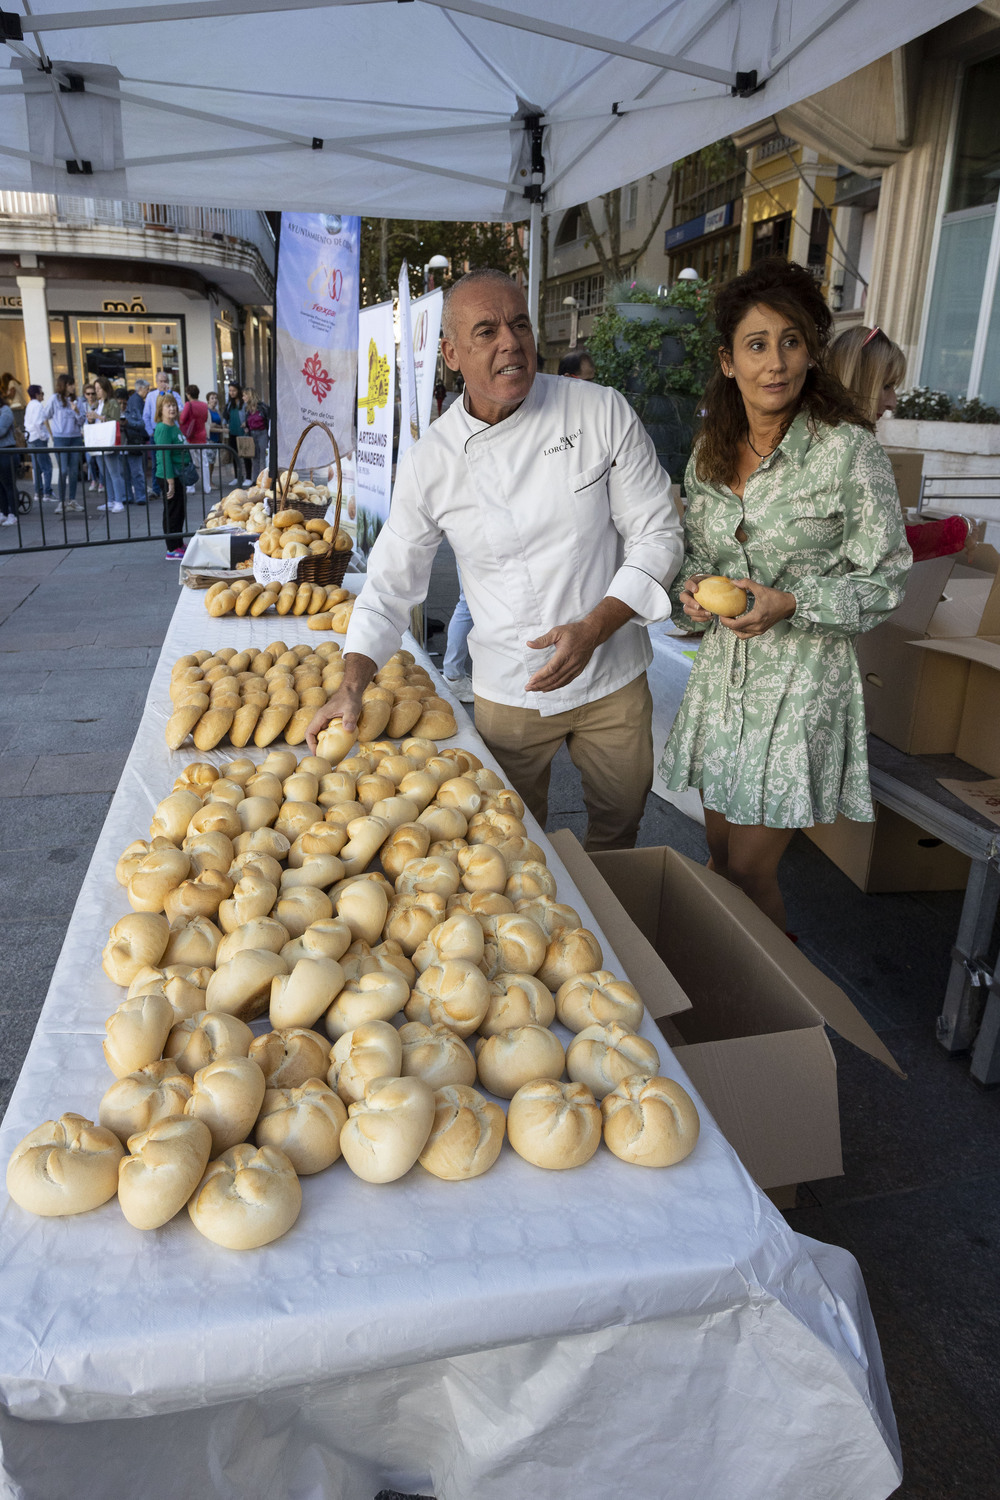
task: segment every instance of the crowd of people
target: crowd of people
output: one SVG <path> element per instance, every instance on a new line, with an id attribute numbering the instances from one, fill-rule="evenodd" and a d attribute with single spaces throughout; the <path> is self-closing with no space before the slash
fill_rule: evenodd
<path id="1" fill-rule="evenodd" d="M 158 371 L 153 386 L 140 377 L 129 392 L 102 374 L 87 379 L 79 396 L 74 378 L 60 373 L 49 396 L 40 384 L 29 384 L 23 415 L 24 455 L 18 440 L 13 404 L 19 385 L 13 377 L 4 377 L 0 390 L 0 526 L 17 525 L 17 479 L 23 456 L 29 460 L 34 503 L 53 505 L 53 516 L 84 515 L 87 493 L 105 495 L 98 511 L 119 514 L 128 505 L 148 505 L 150 492 L 161 497 L 168 560 L 182 558 L 186 493 L 222 486 L 222 452 L 232 464 L 234 484 L 250 487 L 251 475 L 266 464 L 270 411 L 254 389 L 230 381 L 224 410 L 217 391 L 209 391 L 203 401 L 198 385 L 188 383 L 182 396 L 174 390 L 168 372 Z M 84 432 L 98 423 L 117 424 L 110 442 L 87 448 Z M 178 453 L 160 451 L 180 445 Z"/>

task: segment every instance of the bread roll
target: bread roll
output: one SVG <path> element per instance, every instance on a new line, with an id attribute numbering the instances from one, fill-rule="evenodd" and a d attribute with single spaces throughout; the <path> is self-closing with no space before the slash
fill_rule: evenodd
<path id="1" fill-rule="evenodd" d="M 479 789 L 487 796 L 491 798 L 498 792 L 508 792 L 501 778 L 491 769 L 484 766 L 466 773 Z M 523 816 L 523 802 L 519 807 L 515 806 L 511 808 L 518 816 Z M 521 802 L 516 793 L 508 793 L 517 802 Z"/>
<path id="2" fill-rule="evenodd" d="M 690 1097 L 680 1084 L 666 1078 L 635 1075 L 622 1080 L 603 1100 L 601 1106 L 604 1125 L 604 1139 L 610 1150 L 623 1161 L 644 1166 L 661 1167 L 674 1165 L 690 1154 L 697 1142 L 700 1128 L 697 1110 Z"/>
<path id="3" fill-rule="evenodd" d="M 517 902 L 515 908 L 520 914 L 528 916 L 539 925 L 550 941 L 562 932 L 578 928 L 582 925 L 578 913 L 569 905 L 555 901 L 548 897 L 539 896 L 531 899 L 522 899 Z"/>
<path id="4" fill-rule="evenodd" d="M 486 931 L 485 923 L 487 918 L 492 916 L 513 913 L 514 909 L 512 902 L 504 896 L 493 892 L 470 892 L 461 891 L 448 899 L 447 908 L 448 916 L 457 910 L 464 910 L 474 915 Z"/>
<path id="5" fill-rule="evenodd" d="M 287 837 L 292 842 L 316 823 L 324 820 L 324 809 L 311 802 L 294 802 L 286 800 L 279 809 L 274 825 L 275 829 Z"/>
<path id="6" fill-rule="evenodd" d="M 262 798 L 268 803 L 274 803 L 274 818 L 285 798 L 281 778 L 271 771 L 255 770 L 255 774 L 246 782 L 244 790 L 247 798 Z M 257 826 L 267 826 L 261 823 Z"/>
<path id="7" fill-rule="evenodd" d="M 489 1007 L 479 1030 L 481 1036 L 491 1036 L 516 1027 L 535 1026 L 550 1027 L 556 1015 L 555 1002 L 550 992 L 536 977 L 528 974 L 500 973 L 492 980 Z"/>
<path id="8" fill-rule="evenodd" d="M 193 878 L 182 881 L 179 885 L 167 893 L 164 899 L 164 913 L 170 923 L 187 921 L 196 916 L 215 917 L 222 900 L 230 896 L 235 884 L 229 876 L 214 870 L 205 870 Z"/>
<path id="9" fill-rule="evenodd" d="M 420 1078 L 377 1079 L 367 1086 L 364 1099 L 350 1104 L 347 1121 L 341 1133 L 341 1150 L 349 1168 L 362 1179 L 374 1183 L 385 1183 L 397 1180 L 406 1174 L 416 1162 L 428 1139 L 435 1118 L 435 1099 L 433 1091 Z"/>
<path id="10" fill-rule="evenodd" d="M 747 593 L 726 577 L 716 575 L 703 578 L 694 592 L 694 600 L 702 608 L 711 613 L 728 618 L 736 618 L 745 613 L 748 605 Z"/>
<path id="11" fill-rule="evenodd" d="M 430 1135 L 418 1159 L 423 1167 L 437 1177 L 451 1181 L 463 1181 L 482 1175 L 496 1162 L 502 1148 L 506 1123 L 503 1110 L 496 1104 L 485 1099 L 472 1088 L 461 1083 L 440 1086 L 435 1093 L 435 1115 Z"/>
<path id="12" fill-rule="evenodd" d="M 557 891 L 555 878 L 546 866 L 536 861 L 524 861 L 516 864 L 511 871 L 503 892 L 516 904 L 521 901 L 542 898 L 555 898 Z"/>
<path id="13" fill-rule="evenodd" d="M 411 770 L 398 781 L 398 792 L 415 803 L 421 812 L 430 805 L 436 795 L 438 786 L 437 778 L 424 770 Z"/>
<path id="14" fill-rule="evenodd" d="M 543 962 L 537 971 L 538 977 L 555 993 L 563 983 L 579 974 L 601 970 L 603 963 L 603 953 L 597 938 L 587 929 L 579 928 L 561 932 L 549 942 Z"/>
<path id="15" fill-rule="evenodd" d="M 395 889 L 398 894 L 434 893 L 446 899 L 457 891 L 460 881 L 459 870 L 453 862 L 445 858 L 425 856 L 408 862 L 395 880 Z"/>
<path id="16" fill-rule="evenodd" d="M 415 734 L 419 737 L 430 737 L 438 740 L 450 737 L 457 733 L 457 724 L 454 713 L 444 708 L 425 709 L 421 716 L 413 727 Z"/>
<path id="17" fill-rule="evenodd" d="M 213 975 L 206 992 L 206 1010 L 213 1012 L 222 1011 L 248 1022 L 265 1013 L 269 1005 L 271 981 L 278 975 L 287 972 L 286 962 L 281 956 L 264 950 L 249 949 L 240 952 L 233 958 L 219 967 Z"/>
<path id="18" fill-rule="evenodd" d="M 186 835 L 190 820 L 202 805 L 201 798 L 193 792 L 187 790 L 172 793 L 158 804 L 150 825 L 150 839 L 160 836 L 167 838 L 179 846 Z"/>
<path id="19" fill-rule="evenodd" d="M 561 986 L 554 997 L 559 1021 L 573 1032 L 579 1033 L 589 1026 L 616 1024 L 627 1032 L 638 1032 L 644 1012 L 643 1003 L 635 987 L 627 981 L 619 979 L 610 971 L 598 970 L 594 972 L 576 975 Z"/>
<path id="20" fill-rule="evenodd" d="M 188 826 L 188 833 L 214 832 L 223 833 L 232 840 L 243 831 L 241 819 L 235 806 L 225 801 L 209 799 L 192 817 Z"/>
<path id="21" fill-rule="evenodd" d="M 570 1078 L 587 1086 L 597 1099 L 601 1099 L 627 1077 L 638 1075 L 654 1076 L 659 1068 L 659 1055 L 652 1043 L 614 1023 L 606 1025 L 592 1025 L 585 1028 L 572 1041 L 567 1052 L 566 1067 Z"/>
<path id="22" fill-rule="evenodd" d="M 487 1090 L 501 1098 L 511 1099 L 521 1086 L 537 1079 L 560 1079 L 565 1063 L 565 1052 L 557 1037 L 545 1027 L 529 1024 L 496 1033 L 479 1039 L 476 1045 L 476 1060 L 479 1079 Z"/>
<path id="23" fill-rule="evenodd" d="M 452 960 L 443 964 L 433 965 L 420 974 L 404 1009 L 408 1021 L 419 1021 L 427 1025 L 436 1023 L 446 1025 L 463 1038 L 472 1034 L 482 1023 L 489 1005 L 490 993 L 489 982 L 476 965 L 464 960 Z"/>
<path id="24" fill-rule="evenodd" d="M 547 1079 L 525 1083 L 514 1096 L 507 1111 L 507 1130 L 510 1143 L 517 1153 L 533 1165 L 550 1170 L 568 1169 L 586 1163 L 597 1149 L 601 1138 L 601 1111 L 589 1090 L 581 1083 Z"/>
<path id="25" fill-rule="evenodd" d="M 116 1078 L 120 1078 L 159 1059 L 174 1021 L 173 1009 L 165 995 L 153 992 L 127 998 L 105 1022 L 107 1035 L 102 1044 L 106 1062 Z"/>
<path id="26" fill-rule="evenodd" d="M 288 974 L 275 976 L 271 983 L 269 1020 L 274 1029 L 311 1027 L 327 1010 L 345 984 L 345 973 L 337 961 L 321 957 L 299 959 Z"/>
<path id="27" fill-rule="evenodd" d="M 412 820 L 395 827 L 382 847 L 380 854 L 380 860 L 384 870 L 391 880 L 395 881 L 409 862 L 423 858 L 426 854 L 430 843 L 430 834 L 429 829 Z"/>
<path id="28" fill-rule="evenodd" d="M 490 978 L 501 972 L 525 974 L 535 974 L 546 957 L 546 935 L 531 919 L 515 912 L 485 918 L 483 923 L 485 936 L 484 957 L 485 971 Z"/>
<path id="29" fill-rule="evenodd" d="M 207 789 L 207 799 L 211 801 L 224 801 L 235 807 L 245 798 L 244 787 L 237 782 L 218 777 Z M 206 789 L 195 786 L 195 790 L 205 791 Z"/>
<path id="30" fill-rule="evenodd" d="M 162 912 L 167 895 L 185 880 L 190 870 L 190 859 L 187 853 L 174 847 L 152 850 L 139 861 L 133 870 L 127 884 L 128 900 L 134 911 L 144 912 Z"/>
<path id="31" fill-rule="evenodd" d="M 191 1080 L 180 1071 L 172 1060 L 165 1059 L 153 1062 L 117 1080 L 106 1090 L 99 1107 L 99 1120 L 102 1127 L 112 1131 L 124 1144 L 132 1134 L 145 1130 L 161 1119 L 183 1114 L 192 1091 Z"/>
<path id="32" fill-rule="evenodd" d="M 336 916 L 315 921 L 297 938 L 286 943 L 279 952 L 291 969 L 301 958 L 320 958 L 340 960 L 346 952 L 352 941 L 352 935 L 347 924 Z"/>
<path id="33" fill-rule="evenodd" d="M 167 722 L 165 736 L 168 749 L 175 751 L 181 747 L 204 713 L 210 707 L 207 695 L 192 695 L 188 701 L 176 707 Z"/>
<path id="34" fill-rule="evenodd" d="M 446 915 L 444 898 L 430 893 L 396 896 L 389 905 L 384 930 L 386 938 L 399 944 L 405 955 L 412 955 L 433 929 L 443 921 Z"/>
<path id="35" fill-rule="evenodd" d="M 234 850 L 237 855 L 252 853 L 266 854 L 275 859 L 282 860 L 289 854 L 290 842 L 286 836 L 271 828 L 259 828 L 251 832 L 242 833 L 233 843 Z"/>
<path id="36" fill-rule="evenodd" d="M 372 957 L 376 962 L 380 970 L 388 972 L 393 971 L 403 976 L 409 988 L 415 981 L 417 972 L 412 962 L 402 949 L 399 944 L 389 938 L 372 948 Z"/>
<path id="37" fill-rule="evenodd" d="M 345 731 L 341 718 L 335 718 L 317 737 L 317 747 L 318 753 L 336 765 L 346 757 L 358 738 L 357 731 Z"/>
<path id="38" fill-rule="evenodd" d="M 265 1091 L 264 1075 L 257 1062 L 248 1057 L 230 1057 L 212 1062 L 195 1074 L 184 1114 L 202 1120 L 211 1131 L 213 1155 L 217 1155 L 248 1138 L 259 1112 Z"/>
<path id="39" fill-rule="evenodd" d="M 225 936 L 219 945 L 216 957 L 216 967 L 220 968 L 245 950 L 252 949 L 281 953 L 290 940 L 287 928 L 273 917 L 260 917 L 251 920 Z"/>
<path id="40" fill-rule="evenodd" d="M 334 855 L 323 854 L 305 856 L 301 865 L 286 869 L 280 876 L 279 894 L 283 895 L 298 886 L 305 886 L 330 892 L 328 888 L 342 879 L 344 874 L 342 862 Z"/>
<path id="41" fill-rule="evenodd" d="M 184 1117 L 169 1117 L 130 1137 L 128 1143 L 129 1154 L 118 1164 L 118 1198 L 125 1218 L 135 1229 L 150 1230 L 160 1227 L 174 1217 L 187 1202 L 204 1174 L 211 1153 L 211 1133 L 201 1120 Z"/>
<path id="42" fill-rule="evenodd" d="M 392 829 L 405 825 L 411 825 L 418 815 L 418 805 L 410 799 L 400 796 L 395 796 L 381 799 L 374 803 L 371 810 L 372 815 L 384 819 Z"/>
<path id="43" fill-rule="evenodd" d="M 221 775 L 245 787 L 247 782 L 256 772 L 257 768 L 254 762 L 248 757 L 240 757 L 224 764 L 221 768 Z M 252 667 L 260 658 L 260 654 L 253 660 Z"/>
<path id="44" fill-rule="evenodd" d="M 302 935 L 308 927 L 317 921 L 333 916 L 333 902 L 323 890 L 307 886 L 295 886 L 280 896 L 274 908 L 275 917 L 288 929 L 290 937 L 294 939 Z"/>
<path id="45" fill-rule="evenodd" d="M 235 1016 L 202 1010 L 173 1026 L 167 1038 L 163 1051 L 164 1058 L 172 1060 L 181 1072 L 191 1078 L 209 1063 L 226 1058 L 248 1056 L 253 1034 L 250 1028 Z"/>
<path id="46" fill-rule="evenodd" d="M 111 929 L 108 941 L 102 952 L 102 967 L 113 983 L 126 987 L 143 967 L 158 965 L 167 948 L 170 935 L 170 927 L 165 917 L 157 913 L 137 913 L 123 916 Z"/>
<path id="47" fill-rule="evenodd" d="M 289 1158 L 280 1150 L 267 1145 L 258 1149 L 247 1144 L 235 1146 L 210 1163 L 202 1180 L 189 1202 L 188 1209 L 193 1224 L 206 1238 L 227 1249 L 243 1250 L 259 1248 L 279 1238 L 295 1223 L 301 1208 L 301 1186 Z"/>
<path id="48" fill-rule="evenodd" d="M 219 925 L 227 935 L 251 920 L 270 914 L 278 898 L 277 888 L 251 867 L 244 871 L 231 896 L 220 903 L 218 919 Z"/>
<path id="49" fill-rule="evenodd" d="M 388 902 L 384 890 L 374 881 L 361 880 L 352 882 L 343 888 L 336 898 L 336 915 L 347 923 L 351 931 L 352 939 L 361 938 L 372 945 L 379 940 L 388 912 Z"/>
<path id="50" fill-rule="evenodd" d="M 118 1164 L 124 1153 L 122 1143 L 109 1129 L 96 1126 L 82 1115 L 66 1113 L 35 1128 L 18 1143 L 9 1160 L 6 1173 L 6 1188 L 13 1201 L 28 1212 L 45 1217 L 69 1215 L 88 1211 L 101 1205 L 116 1194 L 118 1183 Z"/>
<path id="51" fill-rule="evenodd" d="M 507 838 L 498 846 L 508 862 L 508 868 L 512 869 L 519 863 L 530 861 L 546 864 L 546 858 L 544 852 L 540 846 L 532 840 L 524 836 L 515 836 Z"/>
<path id="52" fill-rule="evenodd" d="M 514 837 L 525 836 L 525 827 L 522 819 L 512 812 L 491 809 L 471 818 L 468 835 L 469 842 L 482 842 L 498 845 Z"/>
<path id="53" fill-rule="evenodd" d="M 360 1025 L 339 1037 L 329 1054 L 329 1068 L 326 1074 L 327 1081 L 347 1105 L 364 1098 L 366 1085 L 375 1078 L 395 1078 L 402 1074 L 402 1046 L 400 1033 L 386 1021 L 374 1020 Z"/>
<path id="54" fill-rule="evenodd" d="M 439 1024 L 426 1025 L 420 1022 L 408 1022 L 399 1029 L 398 1036 L 402 1046 L 401 1076 L 419 1076 L 434 1090 L 449 1084 L 471 1085 L 477 1079 L 475 1058 L 466 1043 L 447 1027 Z"/>
<path id="55" fill-rule="evenodd" d="M 195 878 L 206 870 L 213 870 L 219 873 L 226 874 L 231 866 L 235 853 L 232 840 L 220 833 L 202 833 L 186 836 L 183 842 L 183 849 L 189 856 L 191 864 L 191 875 Z"/>
<path id="56" fill-rule="evenodd" d="M 342 849 L 348 841 L 346 827 L 323 821 L 315 823 L 298 836 L 290 848 L 287 860 L 288 868 L 292 869 L 301 867 L 307 859 L 320 855 L 338 858 Z M 340 860 L 341 874 L 336 878 L 343 879 L 343 861 Z"/>
<path id="57" fill-rule="evenodd" d="M 347 1110 L 340 1098 L 322 1080 L 313 1078 L 296 1088 L 267 1089 L 255 1130 L 255 1142 L 260 1147 L 268 1146 L 280 1150 L 287 1156 L 298 1175 L 311 1175 L 332 1165 L 340 1156 L 340 1135 L 347 1118 Z"/>
<path id="58" fill-rule="evenodd" d="M 456 808 L 464 814 L 467 819 L 472 818 L 479 811 L 483 796 L 475 783 L 464 777 L 454 777 L 446 780 L 439 786 L 436 799 L 439 806 Z"/>
<path id="59" fill-rule="evenodd" d="M 413 953 L 413 965 L 419 973 L 435 964 L 440 964 L 453 959 L 463 959 L 477 965 L 482 961 L 484 949 L 484 936 L 482 927 L 476 918 L 467 912 L 457 911 L 433 929 Z"/>
<path id="60" fill-rule="evenodd" d="M 180 920 L 170 926 L 168 940 L 160 961 L 164 967 L 180 964 L 196 967 L 205 966 L 214 967 L 223 934 L 213 921 L 206 917 L 195 917 L 186 921 Z"/>
<path id="61" fill-rule="evenodd" d="M 334 1042 L 347 1032 L 368 1021 L 381 1020 L 388 1021 L 406 1005 L 410 991 L 409 986 L 401 974 L 382 969 L 372 972 L 362 973 L 357 979 L 349 978 L 327 1011 L 324 1022 L 327 1034 Z"/>
<path id="62" fill-rule="evenodd" d="M 273 825 L 279 813 L 279 803 L 267 797 L 256 795 L 247 795 L 236 809 L 239 825 L 234 836 Z"/>
<path id="63" fill-rule="evenodd" d="M 268 1087 L 297 1087 L 308 1079 L 325 1077 L 330 1057 L 329 1042 L 317 1032 L 304 1027 L 288 1027 L 256 1037 L 251 1044 L 248 1056 L 260 1066 Z"/>
<path id="64" fill-rule="evenodd" d="M 456 808 L 446 808 L 431 804 L 420 813 L 417 821 L 428 829 L 432 839 L 445 839 L 464 838 L 467 832 L 468 822 L 464 814 Z"/>
<path id="65" fill-rule="evenodd" d="M 128 998 L 148 994 L 158 994 L 165 998 L 170 1006 L 174 1025 L 203 1009 L 207 984 L 213 970 L 203 967 L 193 968 L 186 965 L 178 965 L 163 969 L 148 969 L 141 972 L 129 987 Z"/>
<path id="66" fill-rule="evenodd" d="M 458 849 L 457 861 L 461 876 L 461 884 L 467 892 L 479 892 L 504 893 L 507 882 L 507 868 L 504 858 L 494 846 L 482 844 Z"/>

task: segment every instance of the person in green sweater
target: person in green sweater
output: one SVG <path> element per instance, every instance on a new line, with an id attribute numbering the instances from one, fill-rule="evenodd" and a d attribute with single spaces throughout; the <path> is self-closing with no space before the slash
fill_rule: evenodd
<path id="1" fill-rule="evenodd" d="M 183 533 L 186 517 L 186 493 L 181 477 L 187 462 L 187 450 L 178 424 L 179 412 L 176 399 L 170 394 L 161 397 L 154 431 L 155 473 L 163 483 L 163 528 L 167 543 L 166 560 L 182 560 L 184 556 Z"/>

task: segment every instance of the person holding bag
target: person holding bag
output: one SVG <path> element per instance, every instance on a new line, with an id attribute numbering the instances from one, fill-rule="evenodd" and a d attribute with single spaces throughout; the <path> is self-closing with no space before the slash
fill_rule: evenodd
<path id="1" fill-rule="evenodd" d="M 157 405 L 157 419 L 154 431 L 154 445 L 156 456 L 156 473 L 163 487 L 163 528 L 167 544 L 166 560 L 179 561 L 184 557 L 183 533 L 186 517 L 186 495 L 182 477 L 190 458 L 178 424 L 179 411 L 176 399 L 172 394 L 160 396 Z"/>
<path id="2" fill-rule="evenodd" d="M 229 435 L 228 446 L 232 455 L 235 483 L 240 484 L 241 467 L 245 475 L 241 487 L 250 487 L 252 480 L 251 471 L 252 455 L 245 455 L 240 440 L 247 438 L 245 426 L 245 409 L 241 402 L 241 392 L 239 387 L 233 380 L 228 383 L 228 398 L 224 413 Z"/>
<path id="3" fill-rule="evenodd" d="M 892 469 L 872 430 L 873 423 L 823 365 L 833 319 L 813 276 L 802 267 L 773 256 L 716 291 L 717 363 L 704 395 L 704 418 L 686 474 L 685 556 L 671 595 L 704 636 L 661 761 L 661 774 L 671 790 L 698 789 L 703 801 L 711 867 L 740 888 L 784 931 L 785 911 L 776 870 L 794 829 L 838 818 L 873 822 L 862 685 L 852 638 L 880 623 L 899 603 L 911 561 Z M 698 593 L 705 578 L 719 576 L 745 594 L 743 613 L 712 613 Z"/>
<path id="4" fill-rule="evenodd" d="M 118 513 L 124 511 L 125 485 L 122 454 L 104 451 L 100 458 L 107 498 L 106 503 L 97 507 L 99 511 Z M 115 396 L 110 380 L 102 375 L 95 378 L 95 384 L 99 396 L 102 421 L 119 423 L 122 413 L 122 406 Z"/>
<path id="5" fill-rule="evenodd" d="M 67 511 L 81 512 L 86 508 L 75 500 L 79 476 L 79 461 L 84 447 L 81 431 L 86 415 L 78 408 L 74 380 L 63 373 L 56 377 L 54 393 L 44 405 L 42 415 L 52 433 L 53 445 L 59 456 L 58 501 L 54 514 L 59 515 Z M 69 497 L 67 501 L 67 478 Z"/>

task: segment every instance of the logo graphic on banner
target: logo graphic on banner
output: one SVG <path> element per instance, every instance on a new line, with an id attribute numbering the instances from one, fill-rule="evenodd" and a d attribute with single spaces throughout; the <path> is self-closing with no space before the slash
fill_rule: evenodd
<path id="1" fill-rule="evenodd" d="M 343 457 L 348 456 L 355 448 L 358 329 L 360 219 L 351 215 L 282 214 L 276 294 L 276 344 L 277 390 L 271 394 L 276 414 L 279 464 L 286 465 L 302 430 L 310 421 L 321 420 L 333 429 Z M 331 462 L 329 439 L 320 431 L 308 434 L 297 462 L 302 470 Z"/>
<path id="2" fill-rule="evenodd" d="M 318 350 L 305 363 L 301 372 L 319 402 L 323 402 L 335 383 L 334 379 L 323 366 Z"/>
<path id="3" fill-rule="evenodd" d="M 413 301 L 411 305 L 413 362 L 418 420 L 420 433 L 426 432 L 431 418 L 433 391 L 437 376 L 439 338 L 443 291 L 438 289 Z"/>
<path id="4" fill-rule="evenodd" d="M 358 420 L 355 491 L 357 548 L 363 554 L 367 554 L 389 514 L 393 456 L 394 389 L 395 375 L 393 305 L 389 302 L 361 310 L 359 317 L 359 347 L 356 393 Z"/>
<path id="5" fill-rule="evenodd" d="M 389 389 L 389 360 L 380 354 L 374 338 L 369 342 L 368 361 L 368 390 L 364 396 L 359 397 L 358 406 L 366 408 L 366 422 L 369 427 L 374 423 L 376 408 L 383 408 L 387 405 Z"/>

